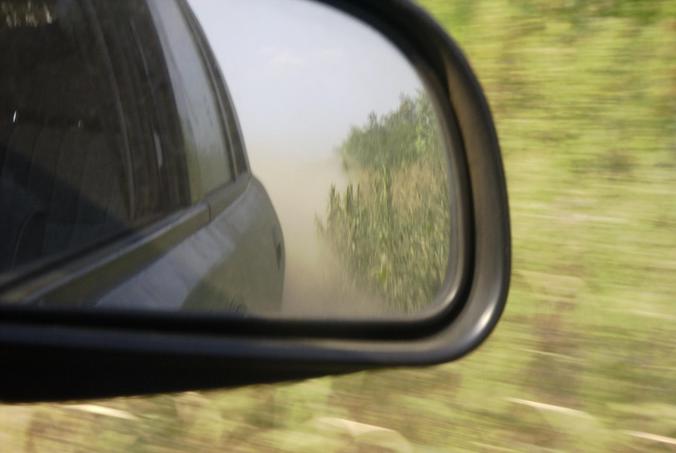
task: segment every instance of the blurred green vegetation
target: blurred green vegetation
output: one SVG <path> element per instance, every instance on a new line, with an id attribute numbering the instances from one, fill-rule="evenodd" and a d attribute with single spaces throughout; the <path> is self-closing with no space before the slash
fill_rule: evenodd
<path id="1" fill-rule="evenodd" d="M 422 2 L 464 48 L 484 87 L 494 112 L 504 154 L 511 202 L 514 246 L 514 271 L 508 308 L 496 332 L 481 349 L 459 362 L 430 368 L 374 372 L 281 385 L 252 387 L 228 391 L 113 400 L 96 404 L 126 411 L 133 419 L 102 415 L 62 405 L 10 406 L 0 407 L 0 443 L 6 451 L 114 452 L 233 451 L 592 451 L 663 451 L 675 448 L 676 428 L 676 117 L 676 2 L 600 0 L 592 2 L 580 0 L 427 0 Z"/>
<path id="2" fill-rule="evenodd" d="M 341 194 L 333 185 L 329 192 L 326 218 L 317 220 L 319 233 L 331 246 L 357 286 L 379 295 L 395 313 L 419 312 L 429 306 L 439 291 L 446 271 L 448 258 L 450 223 L 447 175 L 447 158 L 442 143 L 435 111 L 426 93 L 422 92 L 413 97 L 402 95 L 398 109 L 380 117 L 373 113 L 369 116 L 367 124 L 353 128 L 339 150 L 345 168 L 353 180 Z"/>

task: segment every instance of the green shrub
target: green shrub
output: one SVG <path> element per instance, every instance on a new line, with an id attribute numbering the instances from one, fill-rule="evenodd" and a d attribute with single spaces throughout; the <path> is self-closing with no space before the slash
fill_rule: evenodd
<path id="1" fill-rule="evenodd" d="M 421 92 L 415 97 L 402 96 L 399 107 L 394 111 L 379 117 L 373 112 L 364 126 L 353 128 L 339 150 L 346 170 L 353 181 L 342 193 L 332 186 L 328 198 L 328 206 L 325 222 L 319 222 L 320 234 L 330 243 L 356 285 L 381 295 L 388 303 L 390 308 L 398 312 L 418 311 L 431 303 L 444 279 L 448 259 L 450 223 L 447 175 L 446 169 L 448 165 L 441 142 L 434 110 L 425 93 Z"/>

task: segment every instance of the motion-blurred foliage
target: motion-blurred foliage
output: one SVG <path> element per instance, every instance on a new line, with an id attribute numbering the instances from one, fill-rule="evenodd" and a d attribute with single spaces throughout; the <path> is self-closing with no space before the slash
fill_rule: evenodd
<path id="1" fill-rule="evenodd" d="M 358 286 L 377 293 L 398 313 L 417 312 L 430 305 L 437 293 L 445 276 L 448 257 L 450 224 L 448 190 L 446 171 L 448 164 L 442 144 L 435 112 L 426 94 L 421 92 L 414 98 L 402 96 L 398 109 L 380 117 L 374 113 L 369 116 L 368 123 L 360 127 L 354 127 L 340 149 L 345 168 L 357 182 L 348 185 L 342 194 L 333 186 L 329 194 L 326 219 L 318 221 L 319 232 L 331 245 Z"/>
<path id="2" fill-rule="evenodd" d="M 457 363 L 423 369 L 397 370 L 219 392 L 108 401 L 99 404 L 131 412 L 137 420 L 101 416 L 63 406 L 3 407 L 0 411 L 0 443 L 8 451 L 293 451 L 442 451 L 666 451 L 676 444 L 676 153 L 676 1 L 493 0 L 423 0 L 423 4 L 461 44 L 477 72 L 494 112 L 505 158 L 512 212 L 514 248 L 514 271 L 508 308 L 495 334 L 479 351 Z M 373 432 L 389 437 L 387 442 L 368 437 Z"/>

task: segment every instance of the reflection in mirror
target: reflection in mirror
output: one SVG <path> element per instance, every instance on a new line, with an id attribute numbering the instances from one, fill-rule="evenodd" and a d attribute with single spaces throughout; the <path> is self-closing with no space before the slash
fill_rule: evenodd
<path id="1" fill-rule="evenodd" d="M 134 0 L 73 2 L 61 0 L 25 0 L 1 4 L 0 145 L 0 298 L 3 302 L 107 308 L 204 311 L 313 318 L 377 318 L 418 313 L 442 306 L 437 293 L 454 278 L 446 270 L 460 256 L 451 231 L 458 229 L 454 182 L 449 180 L 449 152 L 432 99 L 408 59 L 374 28 L 337 10 L 305 0 Z"/>

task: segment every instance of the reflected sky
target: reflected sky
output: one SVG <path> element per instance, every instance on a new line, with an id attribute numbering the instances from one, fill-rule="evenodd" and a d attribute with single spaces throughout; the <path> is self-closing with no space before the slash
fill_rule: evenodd
<path id="1" fill-rule="evenodd" d="M 364 124 L 369 112 L 385 113 L 397 108 L 401 93 L 412 94 L 422 86 L 417 74 L 399 51 L 374 30 L 337 10 L 305 0 L 190 0 L 190 4 L 201 22 L 224 73 L 237 110 L 253 167 L 261 155 L 276 154 L 280 156 L 299 155 L 322 158 L 335 149 L 345 138 L 352 125 Z"/>

